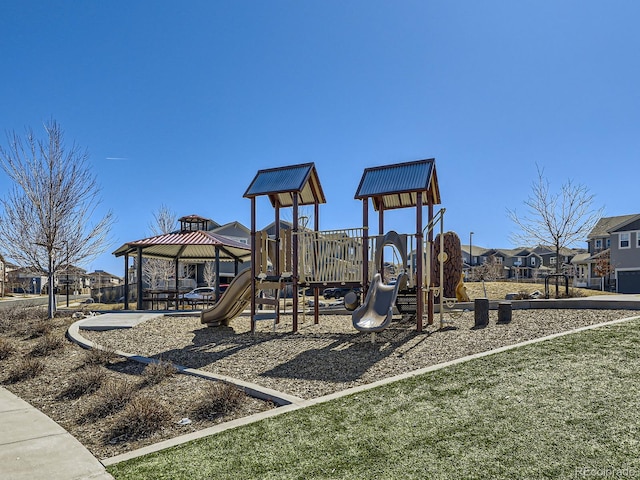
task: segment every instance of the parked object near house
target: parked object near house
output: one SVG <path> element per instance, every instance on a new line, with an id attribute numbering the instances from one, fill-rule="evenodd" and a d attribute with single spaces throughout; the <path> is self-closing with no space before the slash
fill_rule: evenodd
<path id="1" fill-rule="evenodd" d="M 203 301 L 210 300 L 214 297 L 215 293 L 215 287 L 198 287 L 184 294 L 179 295 L 179 298 L 188 300 Z"/>

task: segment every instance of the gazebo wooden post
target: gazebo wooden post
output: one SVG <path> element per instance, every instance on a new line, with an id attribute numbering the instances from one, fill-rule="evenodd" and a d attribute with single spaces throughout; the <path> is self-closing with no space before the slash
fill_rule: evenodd
<path id="1" fill-rule="evenodd" d="M 179 266 L 179 257 L 175 257 L 177 258 L 174 258 L 174 274 L 175 296 L 176 294 L 175 301 L 175 307 L 176 311 L 179 310 L 180 304 L 180 299 L 179 294 L 180 296 L 179 287 L 179 273 L 180 275 Z"/>
<path id="2" fill-rule="evenodd" d="M 129 264 L 129 257 L 127 252 L 124 256 L 125 261 L 125 265 L 124 286 L 124 309 L 127 310 L 129 309 L 129 278 L 128 274 Z M 67 287 L 68 289 L 68 284 Z"/>
<path id="3" fill-rule="evenodd" d="M 433 249 L 432 245 L 433 241 L 433 230 L 435 227 L 433 223 L 434 214 L 433 203 L 430 199 L 428 205 L 428 219 L 429 225 L 433 225 L 432 226 L 428 233 L 428 241 L 430 248 L 427 254 L 432 258 L 433 253 Z M 429 325 L 433 325 L 434 313 L 434 295 L 433 290 L 429 284 L 428 297 L 428 316 L 427 320 Z M 433 265 L 434 261 L 430 261 L 430 265 Z M 440 290 L 440 295 L 442 295 L 443 289 Z M 432 272 L 429 272 L 430 276 L 432 276 Z M 431 281 L 433 282 L 433 278 Z M 436 259 L 433 260 L 437 261 Z"/>
<path id="4" fill-rule="evenodd" d="M 216 302 L 218 302 L 220 298 L 220 256 L 219 247 L 215 247 L 215 280 L 216 278 L 215 294 Z"/>
<path id="5" fill-rule="evenodd" d="M 280 204 L 276 200 L 275 211 L 275 223 L 274 227 L 275 247 L 275 257 L 272 261 L 272 267 L 274 270 L 275 275 L 279 276 L 281 275 L 280 254 L 281 243 L 280 232 Z"/>
<path id="6" fill-rule="evenodd" d="M 292 257 L 292 287 L 293 321 L 293 331 L 294 333 L 298 331 L 298 261 L 298 246 L 299 242 L 298 235 L 298 208 L 299 196 L 298 192 L 293 192 L 293 223 L 292 248 L 293 252 Z"/>
<path id="7" fill-rule="evenodd" d="M 416 313 L 417 331 L 421 333 L 423 325 L 424 302 L 423 285 L 423 263 L 424 259 L 423 248 L 422 203 L 422 193 L 417 191 L 416 220 L 416 251 L 417 261 L 416 265 L 417 269 L 416 276 Z"/>
<path id="8" fill-rule="evenodd" d="M 137 286 L 137 310 L 143 310 L 142 279 L 142 247 L 138 245 L 137 250 L 136 278 Z"/>
<path id="9" fill-rule="evenodd" d="M 256 311 L 256 261 L 257 256 L 256 233 L 256 202 L 255 197 L 251 197 L 251 305 L 250 309 L 251 327 L 251 332 L 255 334 L 256 323 L 255 319 Z"/>

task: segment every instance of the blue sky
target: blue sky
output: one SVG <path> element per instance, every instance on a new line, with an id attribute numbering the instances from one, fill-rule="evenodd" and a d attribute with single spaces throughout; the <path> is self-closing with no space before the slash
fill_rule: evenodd
<path id="1" fill-rule="evenodd" d="M 568 179 L 587 185 L 606 216 L 637 213 L 640 208 L 634 199 L 640 167 L 640 3 L 634 0 L 438 1 L 315 0 L 225 1 L 54 1 L 5 0 L 0 5 L 0 38 L 1 66 L 0 142 L 6 146 L 5 132 L 30 127 L 42 133 L 42 123 L 53 117 L 63 126 L 67 139 L 89 149 L 91 167 L 102 188 L 102 211 L 112 210 L 116 217 L 110 250 L 85 268 L 123 274 L 123 261 L 110 254 L 123 243 L 148 236 L 153 212 L 164 204 L 180 215 L 197 214 L 225 223 L 236 220 L 250 226 L 250 201 L 241 197 L 259 169 L 314 161 L 328 202 L 320 210 L 320 229 L 362 226 L 361 203 L 353 198 L 365 167 L 435 157 L 448 230 L 455 230 L 467 244 L 470 231 L 474 231 L 474 246 L 511 247 L 509 237 L 516 229 L 505 213 L 507 208 L 522 210 L 539 164 L 556 189 Z M 386 217 L 386 227 L 408 233 L 415 230 L 414 210 L 394 212 Z M 273 212 L 265 198 L 258 213 L 259 227 L 273 222 Z M 9 182 L 1 173 L 0 192 L 5 192 Z"/>

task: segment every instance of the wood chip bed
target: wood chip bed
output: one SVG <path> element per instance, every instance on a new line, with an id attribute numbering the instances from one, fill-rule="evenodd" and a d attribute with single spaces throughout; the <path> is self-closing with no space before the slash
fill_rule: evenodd
<path id="1" fill-rule="evenodd" d="M 208 327 L 200 323 L 197 317 L 163 317 L 151 320 L 131 329 L 100 332 L 83 331 L 82 335 L 106 347 L 174 362 L 178 364 L 248 381 L 306 399 L 314 398 L 461 357 L 584 326 L 596 324 L 620 318 L 636 316 L 636 312 L 620 310 L 514 310 L 512 323 L 496 324 L 497 312 L 491 311 L 489 326 L 478 329 L 474 328 L 473 312 L 465 312 L 441 331 L 435 325 L 426 327 L 422 333 L 417 333 L 414 320 L 397 320 L 387 329 L 377 335 L 376 342 L 372 344 L 370 335 L 357 332 L 352 326 L 350 315 L 321 315 L 319 324 L 314 324 L 311 315 L 302 320 L 297 333 L 291 333 L 291 316 L 283 316 L 274 334 L 272 322 L 259 322 L 255 335 L 250 332 L 249 317 L 241 316 L 231 321 L 229 327 Z"/>

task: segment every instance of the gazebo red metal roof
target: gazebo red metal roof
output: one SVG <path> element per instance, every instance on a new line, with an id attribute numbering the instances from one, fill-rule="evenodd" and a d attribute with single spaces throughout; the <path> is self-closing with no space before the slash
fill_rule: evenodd
<path id="1" fill-rule="evenodd" d="M 220 259 L 226 260 L 241 260 L 250 258 L 250 246 L 214 233 L 205 231 L 184 231 L 182 232 L 165 234 L 125 243 L 113 253 L 116 257 L 128 254 L 133 256 L 137 255 L 138 248 L 142 248 L 142 255 L 147 258 L 175 259 L 197 261 L 212 260 L 216 258 L 216 248 L 220 253 Z"/>

